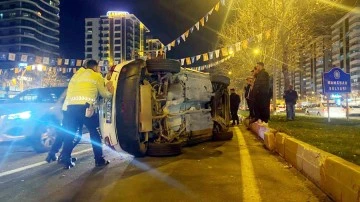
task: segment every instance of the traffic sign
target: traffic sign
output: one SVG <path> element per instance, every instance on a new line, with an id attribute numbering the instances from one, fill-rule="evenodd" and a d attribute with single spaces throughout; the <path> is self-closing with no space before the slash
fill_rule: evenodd
<path id="1" fill-rule="evenodd" d="M 351 78 L 350 74 L 346 73 L 341 69 L 336 67 L 336 68 L 331 69 L 330 71 L 323 74 L 323 90 L 324 94 L 327 93 L 351 93 Z"/>

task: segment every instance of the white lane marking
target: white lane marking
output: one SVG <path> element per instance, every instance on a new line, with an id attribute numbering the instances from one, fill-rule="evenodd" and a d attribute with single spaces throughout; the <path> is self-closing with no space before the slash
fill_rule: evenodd
<path id="1" fill-rule="evenodd" d="M 261 201 L 261 197 L 259 193 L 259 189 L 256 182 L 255 177 L 254 170 L 250 155 L 244 138 L 242 133 L 239 128 L 235 127 L 235 133 L 236 131 L 239 146 L 239 150 L 241 166 L 241 172 L 243 187 L 242 185 L 243 197 L 244 201 L 252 201 L 256 202 Z"/>
<path id="2" fill-rule="evenodd" d="M 11 170 L 0 173 L 0 177 L 6 176 L 12 174 L 16 173 L 32 168 L 37 167 L 48 163 L 45 161 L 41 161 L 43 162 L 40 162 L 33 164 L 25 166 Z M 72 155 L 76 155 L 80 154 L 85 153 L 92 150 L 92 148 L 88 148 L 90 149 L 87 149 L 80 151 L 72 153 Z"/>

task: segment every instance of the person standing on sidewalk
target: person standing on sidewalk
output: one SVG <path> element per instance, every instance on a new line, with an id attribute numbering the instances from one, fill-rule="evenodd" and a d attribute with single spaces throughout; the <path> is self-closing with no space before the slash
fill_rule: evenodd
<path id="1" fill-rule="evenodd" d="M 295 105 L 298 98 L 298 95 L 296 91 L 294 90 L 292 85 L 289 85 L 288 90 L 286 90 L 283 97 L 285 100 L 286 106 L 287 120 L 294 120 L 295 118 Z"/>
<path id="2" fill-rule="evenodd" d="M 252 98 L 251 100 L 250 94 L 252 89 L 253 83 L 253 78 L 254 77 L 250 76 L 246 78 L 247 85 L 246 86 L 244 89 L 245 94 L 244 96 L 246 100 L 248 108 L 249 108 L 249 119 L 251 119 L 255 118 L 254 107 L 253 108 L 254 102 Z"/>
<path id="3" fill-rule="evenodd" d="M 75 164 L 71 159 L 71 155 L 73 148 L 73 142 L 76 130 L 84 124 L 89 131 L 95 159 L 95 166 L 98 167 L 107 165 L 110 161 L 105 160 L 103 156 L 101 137 L 97 129 L 99 122 L 99 115 L 93 107 L 97 99 L 99 94 L 104 98 L 111 98 L 114 90 L 111 81 L 107 82 L 105 88 L 104 79 L 98 71 L 98 63 L 94 60 L 89 60 L 86 64 L 86 68 L 82 68 L 74 74 L 69 83 L 65 101 L 63 105 L 63 110 L 67 112 L 64 115 L 64 125 L 67 132 L 64 138 L 64 144 L 62 152 L 64 168 L 69 169 L 75 166 Z"/>
<path id="4" fill-rule="evenodd" d="M 259 124 L 266 125 L 267 125 L 268 122 L 270 118 L 270 98 L 269 93 L 270 85 L 269 81 L 270 79 L 269 74 L 265 71 L 263 62 L 258 62 L 256 66 L 255 73 L 256 71 L 256 77 L 253 88 L 254 98 L 255 115 L 257 120 L 258 120 Z"/>
<path id="5" fill-rule="evenodd" d="M 239 122 L 238 111 L 241 100 L 239 95 L 235 93 L 235 89 L 234 88 L 229 91 L 231 92 L 230 99 L 230 110 L 232 118 L 232 125 L 234 126 L 236 121 L 237 126 L 238 124 L 239 126 Z"/>

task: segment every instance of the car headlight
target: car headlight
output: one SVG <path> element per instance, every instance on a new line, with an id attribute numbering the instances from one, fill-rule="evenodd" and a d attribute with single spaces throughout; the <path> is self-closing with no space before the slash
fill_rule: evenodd
<path id="1" fill-rule="evenodd" d="M 7 119 L 9 120 L 18 119 L 29 119 L 31 116 L 31 111 L 26 111 L 24 112 L 12 114 L 7 115 Z"/>

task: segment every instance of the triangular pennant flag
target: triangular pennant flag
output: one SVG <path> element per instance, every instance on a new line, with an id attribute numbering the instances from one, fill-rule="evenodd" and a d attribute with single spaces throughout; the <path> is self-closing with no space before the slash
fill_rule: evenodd
<path id="1" fill-rule="evenodd" d="M 28 63 L 34 63 L 35 61 L 35 57 L 33 56 L 28 56 Z"/>
<path id="2" fill-rule="evenodd" d="M 221 0 L 221 3 L 224 7 L 225 5 L 225 0 Z"/>
<path id="3" fill-rule="evenodd" d="M 191 60 L 189 56 L 187 59 L 186 57 L 186 64 L 189 65 L 191 64 Z"/>
<path id="4" fill-rule="evenodd" d="M 16 57 L 16 54 L 12 53 L 9 53 L 8 56 L 8 60 L 13 61 L 15 61 Z"/>
<path id="5" fill-rule="evenodd" d="M 215 11 L 219 11 L 220 3 L 221 2 L 218 2 L 215 7 L 214 9 Z"/>
<path id="6" fill-rule="evenodd" d="M 163 48 L 164 52 L 168 51 L 167 50 L 167 47 L 165 45 Z"/>
<path id="7" fill-rule="evenodd" d="M 77 60 L 76 62 L 76 66 L 79 67 L 82 65 L 82 60 Z M 76 69 L 76 68 L 75 67 L 75 69 Z M 75 72 L 74 71 L 74 73 L 75 73 Z"/>
<path id="8" fill-rule="evenodd" d="M 232 46 L 231 45 L 228 49 L 228 54 L 233 55 L 234 54 L 234 50 Z"/>
<path id="9" fill-rule="evenodd" d="M 40 64 L 42 61 L 42 57 L 36 56 L 35 59 L 35 63 Z"/>
<path id="10" fill-rule="evenodd" d="M 183 36 L 181 36 L 184 42 L 186 41 L 186 37 L 185 34 L 185 33 L 181 35 Z"/>
<path id="11" fill-rule="evenodd" d="M 196 61 L 198 61 L 201 57 L 201 55 L 197 55 L 196 57 Z"/>
<path id="12" fill-rule="evenodd" d="M 51 58 L 50 61 L 50 65 L 52 66 L 56 66 L 56 59 L 55 58 Z"/>
<path id="13" fill-rule="evenodd" d="M 200 19 L 201 26 L 204 26 L 205 25 L 205 21 L 204 17 Z"/>
<path id="14" fill-rule="evenodd" d="M 71 61 L 69 59 L 65 59 L 64 64 L 65 65 L 69 65 L 69 61 Z"/>
<path id="15" fill-rule="evenodd" d="M 77 70 L 76 68 L 73 68 L 73 73 L 75 74 Z"/>
<path id="16" fill-rule="evenodd" d="M 214 9 L 213 7 L 208 13 L 210 15 L 211 15 Z"/>
<path id="17" fill-rule="evenodd" d="M 208 18 L 209 18 L 207 14 L 205 17 L 205 21 L 208 22 Z"/>
<path id="18" fill-rule="evenodd" d="M 36 70 L 36 66 L 34 65 L 32 65 L 32 70 Z"/>
<path id="19" fill-rule="evenodd" d="M 33 70 L 32 69 L 32 67 L 30 66 L 26 66 L 26 70 L 29 71 Z"/>
<path id="20" fill-rule="evenodd" d="M 59 58 L 57 60 L 57 65 L 60 66 L 62 65 L 62 60 L 63 59 Z"/>
<path id="21" fill-rule="evenodd" d="M 47 67 L 46 69 L 46 66 L 42 66 L 42 71 L 46 71 Z"/>
<path id="22" fill-rule="evenodd" d="M 184 57 L 183 59 L 179 60 L 181 61 L 181 66 L 183 66 L 185 61 Z"/>
<path id="23" fill-rule="evenodd" d="M 27 62 L 28 56 L 29 55 L 21 55 L 21 62 Z"/>
<path id="24" fill-rule="evenodd" d="M 187 30 L 184 34 L 187 39 L 189 35 L 189 30 Z"/>
<path id="25" fill-rule="evenodd" d="M 48 65 L 49 65 L 50 60 L 49 57 L 44 57 L 43 60 L 43 64 Z"/>
<path id="26" fill-rule="evenodd" d="M 104 61 L 102 59 L 100 62 L 99 60 L 98 66 L 102 67 L 104 65 Z"/>
<path id="27" fill-rule="evenodd" d="M 70 62 L 70 66 L 75 66 L 76 64 L 76 59 L 71 59 Z"/>
<path id="28" fill-rule="evenodd" d="M 214 52 L 209 52 L 209 59 L 212 60 L 213 58 L 213 56 Z"/>
<path id="29" fill-rule="evenodd" d="M 158 57 L 159 51 L 157 49 L 156 51 L 155 54 L 156 52 L 155 56 Z"/>
<path id="30" fill-rule="evenodd" d="M 193 63 L 195 62 L 195 56 L 191 57 L 192 64 Z"/>
<path id="31" fill-rule="evenodd" d="M 171 42 L 171 46 L 174 47 L 175 47 L 176 43 L 175 40 Z"/>
<path id="32" fill-rule="evenodd" d="M 169 48 L 167 48 L 169 52 L 171 49 L 171 43 L 166 46 Z"/>
<path id="33" fill-rule="evenodd" d="M 14 71 L 15 74 L 19 73 L 19 68 L 15 68 Z"/>
<path id="34" fill-rule="evenodd" d="M 230 53 L 228 53 L 228 48 L 224 47 L 226 48 L 222 48 L 221 50 L 222 56 L 226 56 Z"/>
<path id="35" fill-rule="evenodd" d="M 203 61 L 208 61 L 209 60 L 208 55 L 209 54 L 205 53 L 203 55 Z"/>
<path id="36" fill-rule="evenodd" d="M 87 60 L 83 60 L 82 65 L 83 66 L 85 66 L 87 62 Z"/>
<path id="37" fill-rule="evenodd" d="M 191 27 L 190 30 L 191 34 L 193 32 L 194 28 L 195 27 Z"/>
<path id="38" fill-rule="evenodd" d="M 269 39 L 271 34 L 271 30 L 267 30 L 265 36 L 266 34 L 266 39 Z"/>
<path id="39" fill-rule="evenodd" d="M 215 51 L 216 58 L 219 58 L 220 54 L 220 49 L 216 50 Z"/>
<path id="40" fill-rule="evenodd" d="M 239 42 L 238 41 L 235 45 L 235 49 L 236 51 L 240 51 L 241 47 L 241 43 Z"/>
<path id="41" fill-rule="evenodd" d="M 261 42 L 262 40 L 262 35 L 263 37 L 262 33 L 260 34 L 258 34 L 257 37 L 258 42 Z"/>
<path id="42" fill-rule="evenodd" d="M 195 25 L 195 26 L 197 29 L 198 31 L 199 29 L 199 23 L 198 21 Z"/>
<path id="43" fill-rule="evenodd" d="M 179 45 L 181 41 L 180 38 L 176 38 L 178 39 L 176 40 L 178 45 Z"/>

